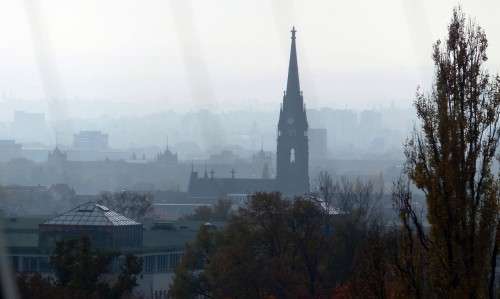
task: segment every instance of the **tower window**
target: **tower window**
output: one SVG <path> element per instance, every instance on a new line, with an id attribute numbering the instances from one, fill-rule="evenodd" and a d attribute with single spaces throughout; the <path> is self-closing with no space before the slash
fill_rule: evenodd
<path id="1" fill-rule="evenodd" d="M 290 163 L 295 163 L 295 150 L 293 147 L 290 151 Z"/>

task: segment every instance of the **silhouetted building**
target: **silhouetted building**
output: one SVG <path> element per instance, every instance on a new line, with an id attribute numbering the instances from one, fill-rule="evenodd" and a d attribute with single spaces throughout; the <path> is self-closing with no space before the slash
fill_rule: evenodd
<path id="1" fill-rule="evenodd" d="M 192 199 L 198 202 L 212 201 L 225 196 L 251 194 L 259 191 L 266 192 L 277 191 L 276 182 L 274 179 L 236 178 L 233 170 L 230 178 L 216 178 L 213 169 L 208 175 L 207 170 L 201 178 L 198 174 L 198 172 L 192 171 L 188 188 L 191 199 Z"/>
<path id="2" fill-rule="evenodd" d="M 297 59 L 295 40 L 295 27 L 292 30 L 292 39 L 286 92 L 283 97 L 283 103 L 280 112 L 278 127 L 277 154 L 277 175 L 278 187 L 280 191 L 286 194 L 303 194 L 309 192 L 309 186 L 308 163 L 309 159 L 308 144 L 308 125 L 302 92 L 300 88 Z"/>
<path id="3" fill-rule="evenodd" d="M 262 179 L 269 179 L 272 177 L 270 168 L 272 161 L 272 157 L 271 153 L 267 152 L 265 152 L 262 147 L 261 150 L 257 153 L 252 156 L 252 162 L 253 166 L 259 170 Z"/>
<path id="4" fill-rule="evenodd" d="M 85 161 L 72 159 L 69 152 L 58 147 L 46 153 L 44 162 L 39 163 L 21 158 L 4 162 L 0 161 L 0 185 L 49 185 L 61 183 L 67 184 L 82 194 L 96 194 L 102 191 L 137 190 L 143 191 L 168 190 L 187 190 L 190 170 L 190 163 L 179 163 L 176 155 L 169 151 L 161 153 L 156 159 L 144 160 L 139 156 L 136 161 L 127 159 L 115 160 L 108 159 Z"/>
<path id="5" fill-rule="evenodd" d="M 311 160 L 322 160 L 327 158 L 327 130 L 323 128 L 310 128 L 308 132 L 309 141 L 310 155 Z"/>
<path id="6" fill-rule="evenodd" d="M 180 262 L 185 249 L 185 244 L 195 239 L 199 229 L 203 226 L 205 222 L 193 221 L 181 221 L 141 224 L 95 203 L 88 202 L 45 222 L 46 216 L 18 217 L 4 217 L 0 212 L 0 221 L 4 230 L 2 231 L 7 252 L 5 256 L 9 260 L 13 272 L 30 274 L 39 273 L 44 276 L 54 276 L 54 269 L 50 263 L 50 257 L 53 253 L 54 241 L 70 238 L 77 239 L 83 236 L 90 236 L 92 249 L 105 249 L 102 251 L 124 254 L 134 254 L 142 260 L 142 270 L 137 279 L 137 286 L 134 290 L 133 297 L 149 299 L 164 298 L 174 277 L 174 272 Z M 115 280 L 121 272 L 121 266 L 123 261 L 123 255 L 111 259 L 109 271 L 104 279 Z M 212 221 L 211 226 L 222 227 L 223 223 Z"/>
<path id="7" fill-rule="evenodd" d="M 0 140 L 0 161 L 8 161 L 13 159 L 22 157 L 22 145 L 17 143 L 13 140 Z"/>
<path id="8" fill-rule="evenodd" d="M 39 225 L 39 247 L 43 250 L 50 251 L 55 248 L 56 242 L 68 239 L 77 239 L 83 236 L 87 236 L 90 240 L 93 247 L 105 250 L 124 250 L 141 249 L 143 240 L 143 229 L 142 224 L 128 218 L 101 205 L 92 202 L 88 202 L 60 215 L 53 218 Z"/>
<path id="9" fill-rule="evenodd" d="M 209 160 L 210 163 L 223 164 L 233 164 L 241 158 L 239 157 L 230 150 L 223 150 L 219 153 L 213 154 L 210 155 Z"/>
<path id="10" fill-rule="evenodd" d="M 63 152 L 57 147 L 51 152 L 50 151 L 47 158 L 47 162 L 50 164 L 61 164 L 66 162 L 67 160 L 67 154 Z"/>
<path id="11" fill-rule="evenodd" d="M 173 154 L 175 153 L 171 152 L 168 146 L 168 144 L 166 148 L 163 152 L 159 153 L 156 157 L 156 159 L 158 162 L 169 163 L 174 163 L 174 164 L 178 163 L 178 157 L 177 153 Z M 138 158 L 136 156 L 134 160 Z"/>
<path id="12" fill-rule="evenodd" d="M 108 135 L 103 133 L 99 131 L 80 131 L 79 133 L 74 135 L 73 146 L 74 148 L 84 150 L 104 150 L 108 149 Z"/>
<path id="13" fill-rule="evenodd" d="M 382 114 L 380 112 L 372 110 L 365 110 L 361 112 L 359 122 L 360 129 L 365 130 L 372 131 L 379 130 L 383 128 Z"/>
<path id="14" fill-rule="evenodd" d="M 290 58 L 289 63 L 287 85 L 280 111 L 278 126 L 277 149 L 277 170 L 276 179 L 269 179 L 269 166 L 266 161 L 262 166 L 262 178 L 258 179 L 242 178 L 236 178 L 233 170 L 230 178 L 216 178 L 212 170 L 209 177 L 206 169 L 202 178 L 193 169 L 190 178 L 188 190 L 193 199 L 208 200 L 213 200 L 221 196 L 250 194 L 259 191 L 279 191 L 287 195 L 299 195 L 309 192 L 309 186 L 308 163 L 309 159 L 308 144 L 308 125 L 302 92 L 300 88 L 295 37 L 296 29 L 292 29 Z"/>

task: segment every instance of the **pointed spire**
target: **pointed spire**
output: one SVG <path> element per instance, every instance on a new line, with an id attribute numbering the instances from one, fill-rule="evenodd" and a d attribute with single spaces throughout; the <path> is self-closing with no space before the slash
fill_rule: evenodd
<path id="1" fill-rule="evenodd" d="M 299 95 L 300 91 L 300 87 L 298 69 L 296 46 L 295 39 L 296 41 L 296 35 L 295 37 L 296 31 L 294 26 L 291 31 L 292 34 L 291 39 L 291 45 L 289 65 L 287 85 L 286 94 L 291 96 L 295 95 Z"/>

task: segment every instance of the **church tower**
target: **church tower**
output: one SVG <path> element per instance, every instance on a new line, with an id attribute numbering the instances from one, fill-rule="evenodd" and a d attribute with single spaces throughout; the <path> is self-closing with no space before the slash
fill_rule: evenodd
<path id="1" fill-rule="evenodd" d="M 287 84 L 286 90 L 283 97 L 283 102 L 281 106 L 278 126 L 277 149 L 277 181 L 279 190 L 286 195 L 300 195 L 309 192 L 309 185 L 308 162 L 309 158 L 308 147 L 308 126 L 305 106 L 303 100 L 302 92 L 300 89 L 298 69 L 296 49 L 296 31 L 294 27 L 292 30 L 290 55 Z"/>

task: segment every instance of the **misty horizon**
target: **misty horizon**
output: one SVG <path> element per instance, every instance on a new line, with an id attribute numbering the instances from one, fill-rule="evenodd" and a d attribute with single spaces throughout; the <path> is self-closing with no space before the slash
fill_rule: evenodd
<path id="1" fill-rule="evenodd" d="M 141 6 L 134 0 L 128 0 L 119 4 L 90 2 L 78 4 L 26 2 L 6 2 L 0 18 L 0 31 L 8 46 L 0 50 L 3 77 L 0 81 L 0 101 L 35 102 L 31 112 L 46 112 L 51 119 L 48 104 L 55 98 L 66 106 L 55 119 L 84 116 L 93 117 L 110 113 L 106 111 L 91 113 L 84 107 L 101 103 L 104 108 L 110 103 L 130 105 L 130 114 L 146 114 L 156 111 L 187 111 L 201 108 L 217 111 L 246 109 L 277 110 L 284 87 L 288 45 L 288 32 L 293 24 L 298 28 L 298 51 L 302 85 L 308 108 L 371 109 L 382 106 L 410 107 L 418 85 L 428 91 L 433 71 L 431 56 L 432 44 L 441 36 L 448 21 L 449 10 L 456 4 L 452 1 L 412 3 L 406 0 L 377 4 L 358 2 L 340 5 L 323 1 L 312 7 L 300 1 L 246 4 L 232 5 L 226 2 L 223 13 L 208 2 L 154 2 Z M 462 5 L 487 31 L 491 53 L 495 53 L 500 47 L 498 20 L 488 13 L 498 7 L 494 1 L 484 1 L 479 5 L 472 1 L 464 1 Z M 499 69 L 500 61 L 494 55 L 488 64 L 492 72 Z M 21 105 L 7 105 L 12 110 L 24 110 Z M 386 17 L 378 18 L 379 13 L 386 13 Z M 350 34 L 341 34 L 349 27 Z M 109 108 L 118 112 L 126 109 Z M 38 69 L 49 71 L 41 74 Z"/>

